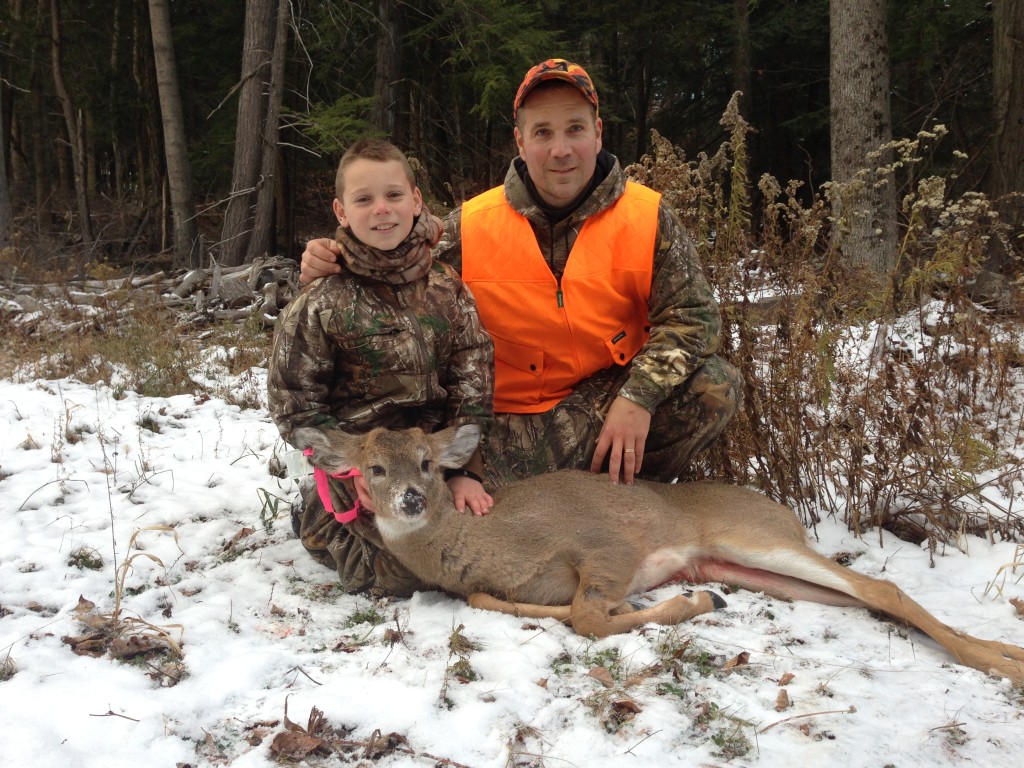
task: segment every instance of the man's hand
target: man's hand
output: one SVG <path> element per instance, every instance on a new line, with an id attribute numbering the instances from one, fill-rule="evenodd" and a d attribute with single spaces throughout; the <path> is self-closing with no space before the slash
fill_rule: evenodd
<path id="1" fill-rule="evenodd" d="M 486 515 L 492 508 L 494 501 L 479 482 L 471 478 L 463 476 L 456 476 L 446 481 L 452 493 L 457 512 L 463 513 L 467 507 L 473 514 L 479 516 Z"/>
<path id="2" fill-rule="evenodd" d="M 340 255 L 340 248 L 334 240 L 324 238 L 309 241 L 301 258 L 300 281 L 307 284 L 320 277 L 341 272 L 337 262 Z"/>
<path id="3" fill-rule="evenodd" d="M 590 470 L 595 473 L 599 472 L 606 456 L 608 457 L 610 478 L 613 484 L 618 484 L 621 469 L 623 481 L 628 485 L 633 484 L 634 477 L 641 470 L 645 444 L 651 421 L 651 414 L 643 407 L 619 395 L 613 402 L 609 408 L 602 430 L 597 442 Z"/>

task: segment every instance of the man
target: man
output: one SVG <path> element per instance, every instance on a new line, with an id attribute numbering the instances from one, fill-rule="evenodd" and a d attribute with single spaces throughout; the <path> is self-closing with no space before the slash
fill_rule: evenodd
<path id="1" fill-rule="evenodd" d="M 475 296 L 483 325 L 495 343 L 495 420 L 484 447 L 487 480 L 493 485 L 559 468 L 600 470 L 606 465 L 612 482 L 632 483 L 637 474 L 667 482 L 686 473 L 695 454 L 707 447 L 721 432 L 741 402 L 741 376 L 735 367 L 716 355 L 721 324 L 718 306 L 699 266 L 694 244 L 658 193 L 626 180 L 617 158 L 602 149 L 598 94 L 584 68 L 561 59 L 550 59 L 530 69 L 519 88 L 512 108 L 519 156 L 512 161 L 503 185 L 468 201 L 448 217 L 436 257 L 455 265 Z M 339 270 L 334 242 L 314 239 L 301 257 L 304 282 Z"/>

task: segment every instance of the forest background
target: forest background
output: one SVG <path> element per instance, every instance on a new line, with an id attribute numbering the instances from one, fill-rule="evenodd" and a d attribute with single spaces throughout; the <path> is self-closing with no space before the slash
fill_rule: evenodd
<path id="1" fill-rule="evenodd" d="M 599 86 L 605 146 L 619 157 L 631 177 L 662 192 L 692 235 L 723 310 L 722 350 L 745 375 L 744 407 L 695 473 L 751 484 L 794 507 L 808 523 L 837 512 L 854 531 L 885 526 L 907 540 L 953 541 L 965 532 L 1024 540 L 1024 334 L 1021 330 L 1024 238 L 1024 0 L 644 0 L 634 3 L 483 0 L 316 2 L 309 0 L 0 0 L 0 376 L 98 381 L 153 397 L 209 389 L 194 374 L 220 323 L 240 316 L 254 321 L 229 333 L 233 375 L 266 364 L 269 326 L 295 289 L 294 264 L 306 240 L 333 232 L 331 209 L 335 163 L 351 140 L 369 134 L 388 136 L 413 157 L 427 200 L 438 214 L 502 180 L 514 151 L 510 105 L 523 74 L 536 62 L 558 55 L 584 64 Z M 138 276 L 165 277 L 164 269 L 186 277 L 171 289 Z M 221 269 L 249 266 L 249 272 L 221 281 Z M 991 488 L 1013 503 L 992 502 Z"/>
<path id="2" fill-rule="evenodd" d="M 654 130 L 690 159 L 715 152 L 729 132 L 720 119 L 734 91 L 741 91 L 740 112 L 750 127 L 746 176 L 802 181 L 798 195 L 806 204 L 827 181 L 847 175 L 890 136 L 908 138 L 944 125 L 949 133 L 940 150 L 930 149 L 908 184 L 927 174 L 956 175 L 951 192 L 984 191 L 997 200 L 1024 189 L 1023 4 L 1014 0 L 643 0 L 624 8 L 613 1 L 401 0 L 208 2 L 201 0 L 4 0 L 0 5 L 0 238 L 5 260 L 46 270 L 106 261 L 116 266 L 137 266 L 173 252 L 176 266 L 197 266 L 211 253 L 223 264 L 239 264 L 264 254 L 298 255 L 306 238 L 330 232 L 333 169 L 341 152 L 355 138 L 372 133 L 388 136 L 418 160 L 421 186 L 434 205 L 450 207 L 500 181 L 514 152 L 510 103 L 523 73 L 536 62 L 557 55 L 586 65 L 600 91 L 605 145 L 627 165 L 649 153 Z M 838 161 L 832 149 L 839 123 L 861 114 L 868 120 L 838 144 L 854 151 Z M 873 79 L 860 86 L 840 68 L 845 58 L 851 71 L 871 70 Z M 1019 227 L 1019 205 L 1003 215 Z M 854 84 L 844 103 L 839 89 Z"/>

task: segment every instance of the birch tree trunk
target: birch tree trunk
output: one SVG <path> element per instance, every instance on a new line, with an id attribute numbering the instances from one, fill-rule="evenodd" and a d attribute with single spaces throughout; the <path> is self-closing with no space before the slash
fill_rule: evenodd
<path id="1" fill-rule="evenodd" d="M 832 179 L 834 183 L 833 208 L 837 223 L 834 235 L 846 259 L 868 268 L 881 278 L 890 272 L 895 263 L 897 249 L 896 198 L 892 173 L 875 170 L 889 166 L 892 152 L 877 154 L 877 150 L 891 140 L 890 81 L 885 0 L 830 0 L 830 107 Z"/>
<path id="2" fill-rule="evenodd" d="M 174 226 L 173 246 L 175 255 L 175 267 L 192 268 L 198 266 L 201 260 L 198 244 L 198 228 L 196 222 L 191 170 L 187 149 L 170 20 L 169 0 L 148 0 L 155 65 L 164 136 L 164 146 Z"/>

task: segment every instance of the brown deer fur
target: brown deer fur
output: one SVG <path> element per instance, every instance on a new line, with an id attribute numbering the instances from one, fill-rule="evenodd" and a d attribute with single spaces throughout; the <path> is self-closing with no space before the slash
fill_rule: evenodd
<path id="1" fill-rule="evenodd" d="M 486 517 L 457 512 L 443 477 L 443 468 L 463 466 L 477 445 L 480 431 L 473 425 L 427 434 L 417 429 L 399 432 L 379 429 L 358 437 L 335 430 L 300 429 L 293 436 L 298 448 L 313 447 L 313 463 L 331 473 L 358 467 L 367 481 L 378 528 L 387 548 L 423 581 L 468 598 L 471 605 L 534 618 L 550 617 L 569 622 L 579 634 L 601 636 L 628 631 L 649 622 L 673 624 L 721 606 L 721 599 L 709 592 L 680 595 L 646 609 L 633 610 L 625 598 L 672 580 L 725 582 L 783 598 L 869 608 L 911 625 L 929 635 L 962 664 L 996 675 L 1024 681 L 1024 649 L 1015 645 L 975 638 L 945 625 L 891 583 L 858 574 L 814 552 L 806 542 L 806 532 L 791 510 L 751 490 L 711 482 L 667 484 L 639 481 L 632 485 L 612 484 L 606 476 L 579 471 L 562 471 L 523 480 L 494 491 L 495 506 Z"/>

